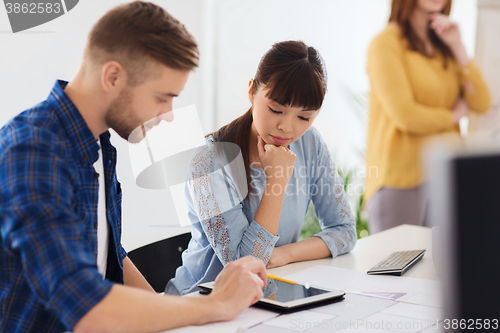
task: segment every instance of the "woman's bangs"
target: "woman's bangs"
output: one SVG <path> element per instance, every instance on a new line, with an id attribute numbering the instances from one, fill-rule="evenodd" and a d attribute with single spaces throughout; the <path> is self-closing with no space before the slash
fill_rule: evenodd
<path id="1" fill-rule="evenodd" d="M 325 93 L 324 83 L 320 74 L 305 63 L 282 73 L 276 72 L 265 85 L 267 92 L 266 97 L 286 106 L 295 107 L 300 107 L 312 110 L 318 110 L 322 105 Z"/>

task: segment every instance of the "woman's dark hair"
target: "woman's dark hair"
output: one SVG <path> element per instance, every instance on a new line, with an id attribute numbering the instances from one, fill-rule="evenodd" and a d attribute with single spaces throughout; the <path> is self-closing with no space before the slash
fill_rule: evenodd
<path id="1" fill-rule="evenodd" d="M 392 0 L 391 11 L 389 22 L 396 22 L 401 29 L 401 35 L 408 40 L 410 49 L 418 52 L 428 57 L 431 57 L 426 51 L 424 42 L 419 38 L 413 29 L 409 21 L 411 14 L 415 8 L 418 0 Z M 434 47 L 438 49 L 443 56 L 443 67 L 447 69 L 448 58 L 453 58 L 453 54 L 448 46 L 442 42 L 432 29 L 428 28 L 428 32 L 430 40 Z M 449 15 L 451 10 L 452 0 L 449 0 L 441 12 L 442 14 Z"/>
<path id="2" fill-rule="evenodd" d="M 252 95 L 256 93 L 261 86 L 266 89 L 266 97 L 284 105 L 295 107 L 302 107 L 314 110 L 318 110 L 322 105 L 327 86 L 326 70 L 324 62 L 321 56 L 313 47 L 309 47 L 301 41 L 287 41 L 274 44 L 261 59 L 256 72 L 252 88 Z M 230 142 L 236 144 L 240 147 L 244 162 L 249 194 L 252 192 L 249 163 L 249 145 L 248 140 L 253 120 L 251 107 L 246 113 L 218 130 L 212 134 L 215 142 Z"/>

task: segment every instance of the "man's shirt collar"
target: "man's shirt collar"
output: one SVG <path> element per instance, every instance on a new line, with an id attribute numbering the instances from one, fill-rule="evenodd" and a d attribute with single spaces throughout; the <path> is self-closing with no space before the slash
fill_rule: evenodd
<path id="1" fill-rule="evenodd" d="M 99 146 L 95 138 L 78 110 L 71 100 L 64 91 L 64 89 L 69 82 L 58 80 L 55 84 L 50 94 L 47 99 L 47 101 L 53 109 L 60 120 L 76 152 L 80 157 L 82 161 L 92 164 L 98 159 Z"/>

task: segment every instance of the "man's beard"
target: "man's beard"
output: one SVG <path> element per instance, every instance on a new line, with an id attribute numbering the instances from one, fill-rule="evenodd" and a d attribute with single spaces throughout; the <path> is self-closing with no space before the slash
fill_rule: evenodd
<path id="1" fill-rule="evenodd" d="M 132 108 L 132 99 L 130 90 L 127 88 L 120 92 L 119 96 L 112 102 L 107 111 L 105 118 L 105 123 L 124 139 L 132 143 L 138 143 L 144 138 L 145 134 L 141 121 L 134 115 Z"/>

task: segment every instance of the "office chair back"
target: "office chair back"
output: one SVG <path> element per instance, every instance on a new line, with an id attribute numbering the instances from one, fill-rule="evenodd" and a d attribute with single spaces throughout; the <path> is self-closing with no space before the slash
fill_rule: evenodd
<path id="1" fill-rule="evenodd" d="M 169 238 L 146 245 L 129 252 L 128 256 L 150 284 L 156 292 L 163 292 L 169 280 L 175 276 L 175 272 L 178 267 L 182 265 L 181 253 L 186 249 L 191 238 L 191 233 L 186 233 L 173 237 Z"/>

